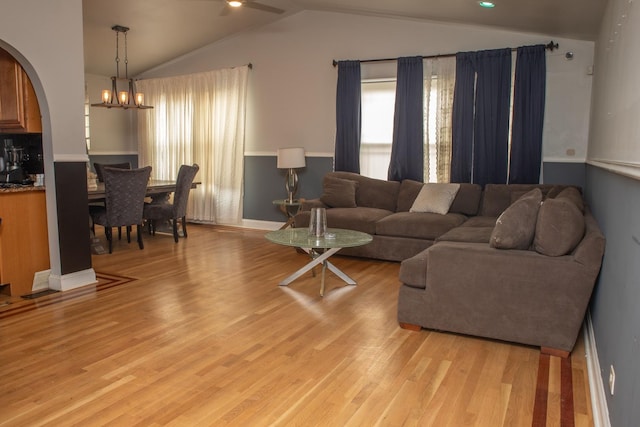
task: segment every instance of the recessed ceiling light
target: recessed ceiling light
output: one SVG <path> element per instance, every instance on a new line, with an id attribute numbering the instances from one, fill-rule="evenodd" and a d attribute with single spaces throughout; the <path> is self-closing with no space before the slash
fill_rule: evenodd
<path id="1" fill-rule="evenodd" d="M 478 1 L 478 3 L 481 7 L 486 8 L 493 8 L 495 7 L 495 3 L 488 1 Z"/>
<path id="2" fill-rule="evenodd" d="M 242 2 L 240 1 L 236 1 L 230 0 L 232 1 L 227 1 L 228 5 L 232 7 L 238 7 L 242 6 Z"/>

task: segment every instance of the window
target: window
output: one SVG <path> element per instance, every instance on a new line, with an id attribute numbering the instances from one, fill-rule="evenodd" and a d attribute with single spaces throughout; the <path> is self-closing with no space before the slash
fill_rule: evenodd
<path id="1" fill-rule="evenodd" d="M 84 110 L 85 132 L 85 140 L 87 152 L 91 151 L 90 150 L 90 103 L 87 86 L 85 83 L 85 95 Z"/>
<path id="2" fill-rule="evenodd" d="M 360 174 L 366 176 L 386 180 L 390 159 L 393 134 L 393 127 L 396 81 L 392 80 L 377 80 L 363 81 L 361 87 L 361 106 L 362 110 L 360 160 Z"/>
<path id="3" fill-rule="evenodd" d="M 424 182 L 449 182 L 451 142 L 451 119 L 455 78 L 455 58 L 425 60 L 424 99 Z M 396 80 L 390 79 L 364 80 L 361 85 L 362 120 L 360 158 L 360 173 L 365 176 L 386 180 L 390 160 L 393 134 Z"/>

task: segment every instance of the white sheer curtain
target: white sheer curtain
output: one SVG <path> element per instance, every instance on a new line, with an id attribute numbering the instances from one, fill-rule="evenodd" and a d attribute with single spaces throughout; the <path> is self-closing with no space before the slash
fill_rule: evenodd
<path id="1" fill-rule="evenodd" d="M 140 80 L 136 82 L 137 90 L 145 94 L 145 104 L 154 106 L 154 109 L 139 111 L 138 120 L 139 164 L 153 166 L 152 178 L 175 181 L 180 165 L 197 163 L 200 167 L 196 180 L 203 183 L 191 192 L 187 215 L 189 219 L 204 222 L 223 224 L 238 224 L 242 218 L 242 184 L 248 66 L 182 76 Z"/>
<path id="2" fill-rule="evenodd" d="M 425 182 L 450 182 L 450 172 L 452 136 L 452 113 L 455 78 L 456 60 L 454 56 L 449 58 L 434 58 L 425 60 L 424 65 L 425 86 L 424 90 L 425 98 L 424 106 L 425 112 L 424 116 L 425 120 L 424 173 Z"/>

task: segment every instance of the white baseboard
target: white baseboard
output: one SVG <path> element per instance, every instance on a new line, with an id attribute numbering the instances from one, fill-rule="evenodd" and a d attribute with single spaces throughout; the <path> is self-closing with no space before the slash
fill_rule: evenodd
<path id="1" fill-rule="evenodd" d="M 593 415 L 594 427 L 611 427 L 609 416 L 606 396 L 606 392 L 602 378 L 597 352 L 595 339 L 590 312 L 587 313 L 585 320 L 584 335 L 586 359 Z"/>
<path id="2" fill-rule="evenodd" d="M 49 288 L 61 291 L 65 291 L 92 284 L 97 282 L 95 271 L 91 268 L 86 270 L 76 272 L 64 275 L 57 275 L 51 274 L 49 277 Z"/>
<path id="3" fill-rule="evenodd" d="M 243 219 L 239 226 L 244 228 L 273 231 L 273 230 L 277 230 L 284 225 L 284 222 L 279 222 L 256 220 L 251 220 Z"/>
<path id="4" fill-rule="evenodd" d="M 286 222 L 279 222 L 259 220 L 247 219 L 242 219 L 240 223 L 227 224 L 225 223 L 216 223 L 204 221 L 188 220 L 189 222 L 197 224 L 214 225 L 227 226 L 232 227 L 252 229 L 270 231 L 277 230 L 281 228 Z"/>

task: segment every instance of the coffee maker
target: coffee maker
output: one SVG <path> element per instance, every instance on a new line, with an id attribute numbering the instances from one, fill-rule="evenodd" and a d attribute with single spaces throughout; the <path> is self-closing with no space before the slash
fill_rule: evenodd
<path id="1" fill-rule="evenodd" d="M 4 139 L 4 155 L 3 157 L 4 161 L 0 161 L 0 182 L 11 183 L 22 183 L 26 178 L 26 176 L 22 164 L 24 155 L 23 154 L 23 147 L 14 147 L 12 139 Z"/>

